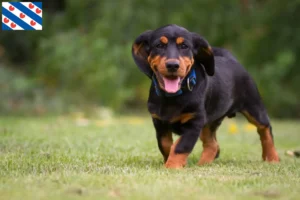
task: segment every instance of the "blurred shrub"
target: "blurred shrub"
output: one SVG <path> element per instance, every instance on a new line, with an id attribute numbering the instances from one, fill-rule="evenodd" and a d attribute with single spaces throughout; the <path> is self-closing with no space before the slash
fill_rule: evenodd
<path id="1" fill-rule="evenodd" d="M 110 46 L 104 38 L 99 37 L 95 37 L 75 31 L 70 31 L 64 33 L 58 34 L 49 39 L 41 41 L 40 46 L 39 54 L 43 55 L 47 54 L 47 56 L 39 56 L 40 58 L 38 64 L 40 66 L 36 71 L 36 76 L 49 87 L 54 88 L 59 88 L 63 90 L 77 91 L 79 95 L 86 97 L 88 99 L 96 100 L 101 104 L 111 106 L 118 109 L 121 104 L 131 92 L 124 83 L 127 75 L 126 68 L 118 66 L 118 59 L 124 57 L 125 50 L 121 49 L 116 46 Z"/>
<path id="2" fill-rule="evenodd" d="M 237 48 L 243 61 L 243 63 L 249 70 L 257 82 L 257 83 L 269 112 L 277 117 L 300 117 L 300 95 L 298 87 L 300 83 L 299 75 L 300 71 L 299 64 L 300 66 L 300 31 L 299 27 L 300 5 L 300 1 L 289 1 L 287 4 L 279 0 L 273 1 L 265 1 L 260 5 L 260 9 L 255 9 L 251 17 L 252 22 L 249 25 L 249 30 L 243 34 Z"/>
<path id="3" fill-rule="evenodd" d="M 59 6 L 59 12 L 52 12 L 56 5 L 46 5 L 53 9 L 44 12 L 44 31 L 40 32 L 12 33 L 7 32 L 0 35 L 0 42 L 4 46 L 6 54 L 6 60 L 21 69 L 30 80 L 35 80 L 33 85 L 43 86 L 41 95 L 48 99 L 59 99 L 61 110 L 68 110 L 67 107 L 81 107 L 85 105 L 102 105 L 111 107 L 119 111 L 124 110 L 145 108 L 150 82 L 135 66 L 131 57 L 131 44 L 139 34 L 148 29 L 154 29 L 162 25 L 174 23 L 185 27 L 206 37 L 213 46 L 220 46 L 228 48 L 252 74 L 257 82 L 268 109 L 274 115 L 278 117 L 300 117 L 300 110 L 299 93 L 297 87 L 300 81 L 297 77 L 300 71 L 298 67 L 300 63 L 300 40 L 298 36 L 300 32 L 297 19 L 300 15 L 300 3 L 296 1 L 283 2 L 278 0 L 270 1 L 245 1 L 193 0 L 186 2 L 179 0 L 154 1 L 146 0 L 101 1 L 93 0 L 65 0 L 63 6 Z M 17 62 L 18 58 L 22 58 L 22 62 Z M 8 42 L 8 38 L 12 40 L 12 43 Z M 28 91 L 36 86 L 29 87 Z"/>
<path id="4" fill-rule="evenodd" d="M 71 22 L 72 26 L 67 25 L 67 30 L 54 34 L 50 37 L 42 38 L 38 49 L 38 67 L 34 76 L 40 77 L 41 81 L 49 87 L 75 91 L 80 95 L 104 105 L 110 106 L 116 109 L 123 109 L 129 105 L 134 107 L 146 101 L 148 93 L 150 81 L 144 76 L 140 72 L 134 64 L 131 55 L 131 46 L 134 39 L 141 33 L 150 28 L 152 29 L 170 23 L 184 24 L 186 20 L 194 23 L 187 23 L 186 26 L 197 32 L 201 26 L 210 28 L 205 31 L 207 35 L 211 35 L 211 41 L 215 41 L 220 44 L 224 44 L 231 37 L 230 33 L 235 34 L 231 30 L 226 33 L 222 33 L 221 39 L 215 32 L 225 26 L 221 23 L 223 13 L 218 11 L 212 20 L 216 22 L 208 26 L 209 21 L 191 12 L 178 12 L 183 9 L 181 4 L 170 4 L 174 1 L 157 2 L 155 5 L 152 1 L 144 1 L 143 5 L 136 0 L 126 0 L 124 1 L 68 1 L 64 16 L 60 18 L 61 24 L 56 24 L 51 28 L 59 29 L 66 26 L 67 22 Z M 192 9 L 194 6 L 210 8 L 218 4 L 210 4 L 208 0 L 201 3 L 195 2 L 191 5 L 187 4 L 186 9 Z M 227 4 L 224 4 L 214 9 L 224 11 Z M 229 17 L 229 21 L 238 16 L 239 11 Z M 205 9 L 201 15 L 203 16 L 208 15 L 210 9 Z M 199 22 L 199 27 L 193 27 L 196 20 Z M 164 14 L 166 8 L 168 12 L 168 16 Z M 234 7 L 227 7 L 233 11 Z M 76 12 L 79 8 L 83 12 Z M 144 23 L 138 23 L 137 19 Z M 151 12 L 151 19 L 148 17 Z"/>
<path id="5" fill-rule="evenodd" d="M 41 114 L 44 112 L 43 108 L 39 105 L 40 97 L 42 97 L 45 95 L 39 95 L 38 87 L 35 82 L 26 77 L 22 74 L 15 71 L 10 70 L 6 68 L 1 65 L 0 70 L 0 86 L 1 94 L 0 109 L 0 113 L 7 114 L 16 113 L 21 114 L 19 113 Z"/>

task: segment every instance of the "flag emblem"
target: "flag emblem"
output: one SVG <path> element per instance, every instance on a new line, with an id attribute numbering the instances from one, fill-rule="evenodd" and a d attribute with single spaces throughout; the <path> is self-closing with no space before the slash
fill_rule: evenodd
<path id="1" fill-rule="evenodd" d="M 2 2 L 2 30 L 42 30 L 42 2 Z"/>

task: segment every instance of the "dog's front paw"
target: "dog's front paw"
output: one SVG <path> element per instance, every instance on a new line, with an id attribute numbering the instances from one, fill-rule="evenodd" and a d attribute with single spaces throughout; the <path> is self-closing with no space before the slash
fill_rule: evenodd
<path id="1" fill-rule="evenodd" d="M 184 168 L 186 164 L 182 163 L 176 163 L 170 162 L 166 162 L 165 165 L 166 168 L 171 169 L 180 169 Z"/>
<path id="2" fill-rule="evenodd" d="M 181 169 L 185 167 L 186 163 L 180 163 L 166 162 L 165 165 L 166 168 L 171 169 Z"/>
<path id="3" fill-rule="evenodd" d="M 166 163 L 165 162 L 165 166 L 166 168 L 175 169 L 181 169 L 185 167 L 187 163 L 187 160 L 188 154 L 176 154 L 174 153 L 170 155 Z"/>

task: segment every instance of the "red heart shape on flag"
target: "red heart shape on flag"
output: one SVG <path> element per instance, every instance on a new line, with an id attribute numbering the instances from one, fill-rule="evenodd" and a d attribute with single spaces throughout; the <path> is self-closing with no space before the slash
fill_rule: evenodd
<path id="1" fill-rule="evenodd" d="M 9 10 L 12 11 L 15 9 L 13 6 L 9 6 Z"/>
<path id="2" fill-rule="evenodd" d="M 31 9 L 35 8 L 34 7 L 34 6 L 31 2 L 29 5 L 30 10 Z"/>
<path id="3" fill-rule="evenodd" d="M 5 18 L 4 19 L 4 23 L 8 23 L 9 21 L 9 19 Z"/>
<path id="4" fill-rule="evenodd" d="M 36 22 L 32 20 L 31 20 L 30 24 L 32 25 L 30 26 L 35 26 L 36 24 Z"/>
<path id="5" fill-rule="evenodd" d="M 37 15 L 38 14 L 42 13 L 41 12 L 41 11 L 38 7 L 36 10 Z"/>
<path id="6" fill-rule="evenodd" d="M 21 13 L 20 14 L 20 18 L 23 18 L 21 19 L 25 18 L 25 14 Z"/>
<path id="7" fill-rule="evenodd" d="M 11 24 L 11 28 L 15 28 L 16 26 L 16 24 L 12 22 Z"/>

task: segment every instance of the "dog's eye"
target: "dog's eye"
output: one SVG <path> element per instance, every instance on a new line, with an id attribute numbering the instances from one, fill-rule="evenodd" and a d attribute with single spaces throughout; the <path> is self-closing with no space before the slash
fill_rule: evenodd
<path id="1" fill-rule="evenodd" d="M 161 43 L 160 43 L 156 45 L 156 48 L 161 49 L 165 47 L 165 45 Z"/>
<path id="2" fill-rule="evenodd" d="M 189 47 L 185 44 L 183 43 L 179 45 L 179 48 L 182 49 L 188 49 Z"/>

